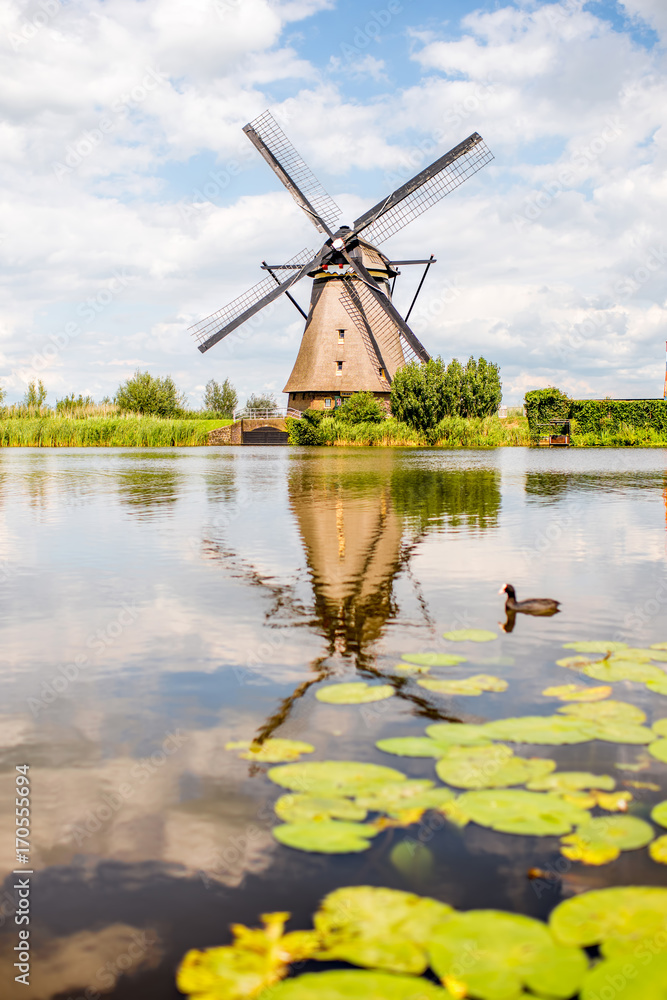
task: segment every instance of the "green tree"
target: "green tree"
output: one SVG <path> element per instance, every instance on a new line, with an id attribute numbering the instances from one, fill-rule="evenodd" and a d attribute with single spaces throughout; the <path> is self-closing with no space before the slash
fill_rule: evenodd
<path id="1" fill-rule="evenodd" d="M 481 356 L 477 362 L 471 355 L 465 367 L 461 388 L 460 415 L 466 417 L 485 417 L 494 414 L 499 407 L 502 397 L 502 389 L 499 368 L 496 364 L 488 362 Z"/>
<path id="2" fill-rule="evenodd" d="M 206 385 L 204 397 L 204 406 L 206 410 L 217 412 L 222 417 L 231 418 L 238 402 L 238 396 L 234 387 L 227 377 L 221 385 L 212 379 Z"/>
<path id="3" fill-rule="evenodd" d="M 253 393 L 248 399 L 245 407 L 247 411 L 262 411 L 265 415 L 267 411 L 270 414 L 276 413 L 278 408 L 275 396 L 271 393 L 255 394 Z"/>
<path id="4" fill-rule="evenodd" d="M 141 414 L 162 417 L 173 417 L 179 415 L 185 405 L 182 395 L 178 392 L 171 376 L 159 377 L 137 370 L 133 376 L 119 386 L 114 398 L 115 402 L 122 411 L 136 412 Z"/>
<path id="5" fill-rule="evenodd" d="M 379 423 L 385 420 L 387 415 L 381 404 L 371 391 L 362 391 L 353 394 L 342 406 L 336 408 L 334 412 L 335 418 L 344 422 L 354 424 L 370 422 L 371 423 Z"/>
<path id="6" fill-rule="evenodd" d="M 0 387 L 0 407 L 3 406 L 6 395 L 6 391 L 1 385 Z"/>
<path id="7" fill-rule="evenodd" d="M 93 397 L 87 396 L 84 397 L 81 393 L 77 398 L 72 391 L 70 395 L 56 401 L 56 413 L 69 413 L 77 410 L 81 410 L 94 405 Z"/>
<path id="8" fill-rule="evenodd" d="M 23 399 L 23 405 L 27 407 L 39 409 L 43 406 L 47 396 L 47 391 L 41 379 L 36 382 L 34 380 L 29 383 Z"/>
<path id="9" fill-rule="evenodd" d="M 397 372 L 392 383 L 390 398 L 391 411 L 394 417 L 419 430 L 426 430 L 436 425 L 447 414 L 446 369 L 442 358 L 438 357 L 425 363 L 414 361 L 406 365 Z"/>

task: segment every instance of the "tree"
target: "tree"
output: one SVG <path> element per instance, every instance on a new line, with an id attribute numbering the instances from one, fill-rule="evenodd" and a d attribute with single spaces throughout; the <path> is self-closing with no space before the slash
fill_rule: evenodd
<path id="1" fill-rule="evenodd" d="M 176 388 L 171 376 L 157 377 L 147 372 L 137 370 L 133 376 L 119 386 L 114 398 L 115 402 L 121 410 L 140 413 L 144 415 L 163 417 L 172 417 L 177 416 L 184 406 L 183 398 Z"/>
<path id="2" fill-rule="evenodd" d="M 214 380 L 210 380 L 206 385 L 204 397 L 204 406 L 206 410 L 217 412 L 222 417 L 231 418 L 238 403 L 238 394 L 228 378 L 227 377 L 221 385 Z"/>
<path id="3" fill-rule="evenodd" d="M 23 399 L 23 405 L 27 407 L 39 409 L 43 406 L 47 396 L 47 391 L 41 379 L 36 382 L 34 380 L 29 383 Z"/>
<path id="4" fill-rule="evenodd" d="M 3 404 L 6 396 L 6 391 L 1 385 L 0 387 L 0 408 Z"/>
<path id="5" fill-rule="evenodd" d="M 492 415 L 499 406 L 502 396 L 499 367 L 481 357 L 477 362 L 471 356 L 464 368 L 456 358 L 446 366 L 442 358 L 438 357 L 425 363 L 411 362 L 395 374 L 390 397 L 392 415 L 423 432 L 433 428 L 446 416 L 482 417 Z"/>
<path id="6" fill-rule="evenodd" d="M 380 403 L 373 393 L 369 391 L 361 391 L 354 394 L 346 400 L 343 405 L 335 409 L 334 415 L 337 419 L 347 423 L 355 424 L 368 422 L 379 423 L 385 420 L 387 415 Z"/>
<path id="7" fill-rule="evenodd" d="M 271 393 L 255 394 L 253 393 L 248 399 L 245 407 L 247 411 L 263 411 L 264 415 L 268 412 L 270 414 L 276 413 L 278 408 L 275 396 Z"/>

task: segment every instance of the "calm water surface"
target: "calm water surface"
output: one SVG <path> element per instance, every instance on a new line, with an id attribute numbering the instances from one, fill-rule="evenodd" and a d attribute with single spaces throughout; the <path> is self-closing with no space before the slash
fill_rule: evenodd
<path id="1" fill-rule="evenodd" d="M 270 834 L 278 788 L 266 779 L 265 768 L 235 759 L 224 743 L 267 733 L 312 741 L 316 759 L 358 759 L 397 765 L 413 776 L 433 777 L 433 761 L 389 758 L 373 746 L 381 736 L 417 734 L 437 718 L 470 721 L 555 710 L 541 690 L 577 679 L 554 662 L 566 640 L 615 637 L 640 645 L 667 640 L 667 452 L 658 450 L 445 452 L 416 450 L 217 448 L 148 450 L 7 450 L 0 453 L 0 749 L 3 758 L 0 917 L 1 996 L 31 998 L 173 998 L 175 966 L 188 947 L 225 943 L 230 921 L 256 923 L 259 912 L 288 909 L 304 927 L 322 895 L 341 884 L 368 883 L 425 892 L 460 907 L 493 906 L 544 917 L 564 894 L 608 884 L 666 884 L 665 870 L 637 850 L 600 869 L 571 864 L 553 888 L 540 888 L 526 878 L 528 868 L 559 866 L 558 839 L 505 836 L 472 825 L 463 831 L 446 824 L 426 837 L 430 856 L 397 867 L 395 848 L 418 829 L 385 831 L 364 854 L 334 857 L 301 853 L 278 845 Z M 404 652 L 444 650 L 443 630 L 467 626 L 496 629 L 499 641 L 463 649 L 474 666 L 509 680 L 508 692 L 465 699 L 432 694 L 393 673 L 393 666 Z M 14 767 L 29 763 L 32 786 L 32 985 L 14 987 Z M 399 697 L 365 707 L 326 706 L 314 698 L 323 681 L 392 676 Z M 640 759 L 642 748 L 595 743 L 559 748 L 520 748 L 517 752 L 556 757 L 563 767 L 614 772 L 613 763 Z M 519 618 L 510 634 L 497 628 L 504 618 L 499 586 L 508 579 L 522 596 L 549 596 L 562 600 L 564 612 L 551 619 Z M 664 791 L 634 790 L 636 814 L 644 816 L 665 794 L 665 765 L 653 760 L 640 774 L 614 773 L 662 785 Z M 620 683 L 614 695 L 642 706 L 651 720 L 667 715 L 667 699 L 635 684 Z M 465 677 L 468 667 L 438 672 Z"/>

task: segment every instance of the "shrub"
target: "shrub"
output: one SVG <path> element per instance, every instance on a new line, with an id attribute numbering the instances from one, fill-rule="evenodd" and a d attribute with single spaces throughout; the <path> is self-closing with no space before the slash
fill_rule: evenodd
<path id="1" fill-rule="evenodd" d="M 212 412 L 226 418 L 232 418 L 233 414 L 238 402 L 238 394 L 228 378 L 221 384 L 218 383 L 214 380 L 210 380 L 205 387 L 204 402 L 204 407 L 206 411 Z"/>
<path id="2" fill-rule="evenodd" d="M 288 417 L 286 421 L 290 444 L 299 445 L 323 445 L 324 441 L 320 426 L 325 416 L 324 411 L 310 409 L 304 411 L 300 419 Z"/>
<path id="3" fill-rule="evenodd" d="M 381 404 L 371 391 L 362 391 L 353 394 L 342 406 L 336 408 L 333 415 L 336 419 L 349 424 L 368 423 L 380 423 L 384 421 L 387 415 Z"/>
<path id="4" fill-rule="evenodd" d="M 552 420 L 567 419 L 570 415 L 572 399 L 559 389 L 551 386 L 546 388 L 527 392 L 525 396 L 525 407 L 530 429 L 534 435 L 537 431 L 537 424 Z"/>
<path id="5" fill-rule="evenodd" d="M 159 377 L 153 376 L 148 372 L 142 372 L 137 370 L 132 378 L 120 385 L 114 398 L 117 405 L 122 411 L 139 413 L 146 415 L 164 417 L 175 417 L 182 411 L 184 404 L 183 398 L 178 392 L 171 376 Z"/>
<path id="6" fill-rule="evenodd" d="M 487 361 L 481 356 L 478 362 L 471 356 L 464 367 L 454 358 L 447 367 L 440 356 L 425 363 L 413 362 L 396 372 L 392 386 L 390 399 L 392 415 L 421 431 L 429 431 L 447 416 L 485 417 L 495 413 L 501 401 L 502 391 L 498 366 Z"/>

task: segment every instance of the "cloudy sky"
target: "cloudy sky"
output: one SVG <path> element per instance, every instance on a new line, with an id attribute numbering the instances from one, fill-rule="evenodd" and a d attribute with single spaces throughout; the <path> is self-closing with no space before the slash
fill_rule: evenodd
<path id="1" fill-rule="evenodd" d="M 195 407 L 209 378 L 230 378 L 242 395 L 266 389 L 281 393 L 298 349 L 303 320 L 286 299 L 251 330 L 242 329 L 202 356 L 196 349 L 187 328 L 261 279 L 261 259 L 278 262 L 320 244 L 318 235 L 240 130 L 244 124 L 269 107 L 342 210 L 347 223 L 470 133 L 479 130 L 496 156 L 492 164 L 381 247 L 394 258 L 437 255 L 413 323 L 428 350 L 447 358 L 481 354 L 501 365 L 506 403 L 519 402 L 527 389 L 554 384 L 580 396 L 661 397 L 667 320 L 667 133 L 665 129 L 667 13 L 666 0 L 514 0 L 381 0 L 373 6 L 360 0 L 7 0 L 2 4 L 0 257 L 2 264 L 0 323 L 0 381 L 10 401 L 20 399 L 30 378 L 43 378 L 51 403 L 73 390 L 101 399 L 137 368 L 172 375 Z M 406 267 L 397 287 L 397 306 L 406 309 L 420 275 Z M 305 306 L 311 291 L 304 280 L 295 294 Z"/>

